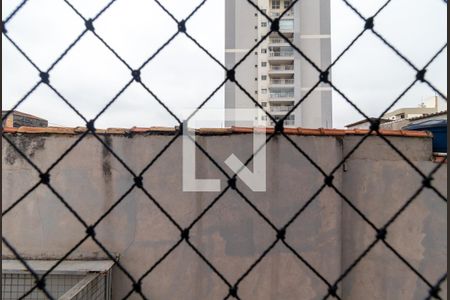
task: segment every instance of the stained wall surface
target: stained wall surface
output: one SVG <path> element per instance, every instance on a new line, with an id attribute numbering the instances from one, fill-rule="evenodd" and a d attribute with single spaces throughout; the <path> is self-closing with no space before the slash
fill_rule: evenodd
<path id="1" fill-rule="evenodd" d="M 278 228 L 285 226 L 317 191 L 322 190 L 286 230 L 286 244 L 279 240 L 252 272 L 239 283 L 238 294 L 241 299 L 322 299 L 329 287 L 287 248 L 287 244 L 332 284 L 375 239 L 376 232 L 343 198 L 348 200 L 377 227 L 382 227 L 421 186 L 422 178 L 378 136 L 369 137 L 334 174 L 334 185 L 339 192 L 324 186 L 324 176 L 283 136 L 276 136 L 267 144 L 267 192 L 253 192 L 238 177 L 237 186 L 243 195 L 229 188 L 192 228 L 189 241 L 209 260 L 232 286 L 276 240 L 276 232 L 249 204 L 253 205 Z M 96 237 L 137 280 L 180 240 L 180 230 L 157 208 L 153 199 L 183 228 L 188 227 L 222 192 L 182 192 L 182 139 L 178 137 L 142 176 L 146 193 L 134 186 L 133 175 L 94 137 L 89 135 L 51 170 L 51 187 L 89 224 L 93 224 L 109 209 L 114 208 L 96 227 Z M 48 187 L 41 185 L 2 219 L 3 235 L 25 258 L 42 259 L 59 259 L 86 236 L 85 229 Z M 403 256 L 433 284 L 446 271 L 446 204 L 427 188 L 388 228 L 386 241 Z M 351 273 L 340 281 L 337 291 L 344 299 L 424 299 L 429 290 L 383 242 L 379 241 Z M 143 281 L 143 291 L 150 299 L 223 299 L 228 293 L 228 287 L 184 240 Z M 121 135 L 102 135 L 102 139 L 136 174 L 143 170 L 175 136 L 158 134 L 128 137 Z M 3 211 L 40 180 L 38 174 L 7 142 L 2 142 L 2 197 Z M 327 173 L 331 172 L 358 142 L 362 136 L 303 136 L 291 135 L 291 139 Z M 12 134 L 6 136 L 40 168 L 45 170 L 78 139 L 79 135 L 55 134 Z M 248 134 L 197 136 L 197 141 L 220 165 L 229 175 L 233 173 L 224 162 L 233 152 L 243 162 L 252 154 L 252 135 Z M 431 138 L 388 137 L 422 172 L 429 172 L 437 165 L 431 161 Z M 226 178 L 203 153 L 195 151 L 197 179 L 221 179 L 221 190 L 227 187 Z M 99 246 L 89 238 L 70 254 L 71 259 L 103 259 L 108 257 Z M 120 299 L 132 289 L 131 280 L 116 266 L 113 275 L 113 298 Z M 446 196 L 446 164 L 434 176 L 433 185 Z M 3 246 L 3 259 L 14 256 Z M 119 198 L 131 189 L 130 194 L 118 203 Z"/>

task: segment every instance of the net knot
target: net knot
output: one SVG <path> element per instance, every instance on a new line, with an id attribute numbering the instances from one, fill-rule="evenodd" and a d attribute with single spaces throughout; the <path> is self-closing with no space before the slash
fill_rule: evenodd
<path id="1" fill-rule="evenodd" d="M 327 186 L 331 187 L 333 184 L 334 176 L 332 175 L 325 177 L 325 180 L 324 181 Z"/>
<path id="2" fill-rule="evenodd" d="M 93 21 L 94 20 L 90 19 L 85 21 L 85 25 L 86 29 L 91 30 L 89 31 L 94 31 L 95 29 L 93 25 Z"/>
<path id="3" fill-rule="evenodd" d="M 140 70 L 133 70 L 132 72 L 132 76 L 135 81 L 140 82 L 141 82 L 141 79 L 140 74 L 141 76 Z"/>
<path id="4" fill-rule="evenodd" d="M 41 79 L 42 82 L 46 84 L 49 84 L 49 74 L 46 72 L 40 72 L 40 75 L 39 75 Z"/>
<path id="5" fill-rule="evenodd" d="M 45 184 L 49 184 L 50 180 L 50 174 L 46 173 L 41 173 L 43 174 L 40 174 L 41 183 Z"/>
<path id="6" fill-rule="evenodd" d="M 271 31 L 278 32 L 279 30 L 279 19 L 277 18 L 273 20 L 271 24 Z"/>
<path id="7" fill-rule="evenodd" d="M 185 20 L 181 20 L 178 24 L 178 28 L 179 32 L 184 32 L 182 33 L 186 32 L 186 27 Z"/>
<path id="8" fill-rule="evenodd" d="M 364 28 L 367 30 L 369 30 L 373 29 L 374 25 L 374 19 L 375 18 L 371 17 L 366 20 Z"/>

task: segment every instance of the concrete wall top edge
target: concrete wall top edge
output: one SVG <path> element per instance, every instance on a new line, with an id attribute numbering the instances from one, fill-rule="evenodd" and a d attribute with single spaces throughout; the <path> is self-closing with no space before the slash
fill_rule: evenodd
<path id="1" fill-rule="evenodd" d="M 175 135 L 180 132 L 179 127 L 160 127 L 140 128 L 134 127 L 130 129 L 120 128 L 95 129 L 96 134 L 103 135 L 119 135 L 130 136 L 139 134 L 150 135 Z M 3 133 L 10 134 L 23 134 L 58 135 L 73 135 L 86 133 L 87 129 L 82 127 L 71 128 L 57 127 L 26 127 L 12 128 L 8 127 L 3 129 Z M 284 133 L 290 135 L 303 135 L 326 136 L 340 136 L 365 135 L 369 134 L 369 130 L 359 129 L 353 129 L 349 130 L 341 129 L 305 128 L 284 128 Z M 204 135 L 216 135 L 239 134 L 246 134 L 255 132 L 265 132 L 269 134 L 274 133 L 275 128 L 271 127 L 251 128 L 253 127 L 231 127 L 227 128 L 205 128 L 195 129 L 195 134 Z M 390 130 L 380 129 L 379 134 L 385 136 L 412 137 L 429 138 L 433 136 L 430 132 L 424 131 Z M 379 135 L 372 131 L 371 135 Z M 194 129 L 190 128 L 189 131 L 193 133 Z"/>

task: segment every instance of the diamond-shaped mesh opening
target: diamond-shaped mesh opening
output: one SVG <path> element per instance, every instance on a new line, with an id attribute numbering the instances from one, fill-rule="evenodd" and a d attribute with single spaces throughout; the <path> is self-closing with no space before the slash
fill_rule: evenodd
<path id="1" fill-rule="evenodd" d="M 446 100 L 444 83 L 435 84 L 427 72 L 446 52 L 446 43 L 430 47 L 427 60 L 416 60 L 413 53 L 407 53 L 399 36 L 386 36 L 380 23 L 399 22 L 394 8 L 402 1 L 382 1 L 368 10 L 360 11 L 355 1 L 338 1 L 348 14 L 354 17 L 354 31 L 330 65 L 312 58 L 313 54 L 292 42 L 284 33 L 279 18 L 286 19 L 291 9 L 302 5 L 303 0 L 283 1 L 286 10 L 277 15 L 268 15 L 253 1 L 247 0 L 248 5 L 254 8 L 254 17 L 266 21 L 267 32 L 249 41 L 249 51 L 243 51 L 233 65 L 224 67 L 217 53 L 202 46 L 205 36 L 197 40 L 189 32 L 189 21 L 212 1 L 192 2 L 175 7 L 173 3 L 154 0 L 145 4 L 160 11 L 160 19 L 151 20 L 148 30 L 143 29 L 149 21 L 140 10 L 132 23 L 121 24 L 121 1 L 111 1 L 86 9 L 86 3 L 71 4 L 68 0 L 48 1 L 64 7 L 64 15 L 53 15 L 43 6 L 35 8 L 37 1 L 24 0 L 3 16 L 3 40 L 36 70 L 34 82 L 28 78 L 24 81 L 29 85 L 17 99 L 11 110 L 31 102 L 46 101 L 32 99 L 42 88 L 51 89 L 58 104 L 82 120 L 86 128 L 67 145 L 59 146 L 61 151 L 48 166 L 39 161 L 38 145 L 14 145 L 3 131 L 3 138 L 11 145 L 5 156 L 7 161 L 20 159 L 20 163 L 31 165 L 37 174 L 24 174 L 24 178 L 36 183 L 18 192 L 3 210 L 2 217 L 8 218 L 20 213 L 20 204 L 32 194 L 41 201 L 55 202 L 53 215 L 65 214 L 68 224 L 53 224 L 51 219 L 47 221 L 49 239 L 69 240 L 72 248 L 61 247 L 53 254 L 60 258 L 57 265 L 84 248 L 115 261 L 121 278 L 129 280 L 129 287 L 122 289 L 120 297 L 139 296 L 143 298 L 183 298 L 181 294 L 166 294 L 151 283 L 153 276 L 172 276 L 168 282 L 181 283 L 187 292 L 194 284 L 196 292 L 211 285 L 218 287 L 214 292 L 191 295 L 200 298 L 221 293 L 221 298 L 240 298 L 249 293 L 243 287 L 252 288 L 251 279 L 269 264 L 288 265 L 285 276 L 290 278 L 289 272 L 300 273 L 322 284 L 322 291 L 315 282 L 311 291 L 305 287 L 299 297 L 343 298 L 350 289 L 358 289 L 353 294 L 365 299 L 364 286 L 383 276 L 392 277 L 391 285 L 398 281 L 397 271 L 406 277 L 394 298 L 441 298 L 446 287 L 446 275 L 431 273 L 406 253 L 398 252 L 390 238 L 390 232 L 406 213 L 424 212 L 413 206 L 423 204 L 423 189 L 444 207 L 447 201 L 441 185 L 433 180 L 445 162 L 436 164 L 432 170 L 423 168 L 391 138 L 384 136 L 376 119 L 367 119 L 371 124 L 369 132 L 343 147 L 344 159 L 340 161 L 318 159 L 310 149 L 286 135 L 282 122 L 311 100 L 316 89 L 327 87 L 365 118 L 368 118 L 358 93 L 352 93 L 331 77 L 332 69 L 344 63 L 344 58 L 359 52 L 351 52 L 370 35 L 384 51 L 390 51 L 394 60 L 411 71 L 410 81 L 395 84 L 395 95 L 380 113 L 394 107 L 416 84 L 421 83 Z M 266 111 L 266 118 L 279 121 L 273 130 L 267 134 L 267 144 L 282 138 L 303 156 L 304 162 L 323 176 L 323 184 L 315 183 L 299 207 L 292 208 L 289 219 L 274 218 L 272 210 L 260 204 L 231 172 L 223 168 L 212 151 L 214 147 L 204 147 L 199 143 L 195 144 L 207 162 L 215 166 L 222 179 L 222 192 L 214 195 L 184 218 L 172 215 L 171 208 L 164 205 L 163 196 L 154 194 L 151 187 L 156 182 L 147 176 L 164 158 L 164 154 L 182 134 L 180 129 L 171 132 L 171 137 L 157 154 L 144 155 L 142 165 L 128 159 L 132 154 L 126 149 L 114 150 L 97 129 L 102 117 L 116 113 L 111 108 L 121 109 L 120 99 L 132 85 L 140 88 L 168 114 L 173 118 L 175 125 L 183 125 L 179 110 L 184 107 L 153 86 L 156 74 L 155 64 L 182 38 L 213 67 L 204 70 L 222 73 L 222 81 L 209 78 L 193 78 L 196 87 L 205 88 L 205 93 L 196 103 L 206 105 L 226 81 L 235 85 L 249 99 L 249 106 L 263 108 L 255 99 L 255 91 L 248 90 L 244 83 L 249 76 L 240 74 L 245 66 L 254 65 L 260 50 L 258 46 L 271 35 L 277 35 L 286 42 L 305 67 L 317 73 L 317 81 L 310 83 L 283 118 L 279 120 Z M 376 218 L 353 202 L 353 195 L 342 193 L 341 170 L 352 166 L 351 160 L 363 159 L 357 155 L 358 148 L 369 147 L 367 141 L 371 133 L 379 137 L 370 143 L 380 143 L 395 153 L 405 169 L 417 175 L 417 182 L 410 183 L 412 191 L 386 210 L 383 218 Z M 85 220 L 80 207 L 72 206 L 66 193 L 55 179 L 66 157 L 88 137 L 105 150 L 103 156 L 114 156 L 114 162 L 126 170 L 126 178 L 120 178 L 122 189 L 110 191 L 117 195 L 110 206 L 99 209 L 100 216 L 95 220 Z M 59 86 L 58 78 L 63 78 L 65 72 L 79 71 L 74 65 L 64 66 L 66 60 L 75 57 L 87 33 L 106 52 L 119 75 L 100 70 L 99 76 L 110 76 L 116 80 L 104 96 L 88 94 L 98 105 L 95 111 L 86 112 L 78 94 Z M 325 214 L 334 207 L 353 221 L 345 225 L 357 227 L 353 236 L 342 237 L 354 251 L 346 257 L 340 269 L 333 265 L 333 271 L 327 273 L 326 257 L 319 257 L 296 240 L 290 235 L 306 236 L 315 231 L 320 232 L 317 247 L 333 247 L 332 235 L 336 224 L 316 224 L 321 215 L 313 213 L 321 209 Z M 139 272 L 129 272 L 118 258 L 116 250 L 128 247 L 101 239 L 102 232 L 108 229 L 108 218 L 123 218 L 118 221 L 127 224 L 119 233 L 145 244 L 152 242 L 150 231 L 166 240 L 165 245 L 154 245 L 158 250 L 144 260 L 133 261 L 139 268 Z M 36 285 L 24 293 L 23 298 L 38 289 L 52 299 L 45 285 L 46 274 L 40 276 L 25 262 L 26 255 L 16 237 L 1 237 L 5 248 L 24 265 L 36 281 Z M 41 33 L 51 31 L 58 36 L 58 45 L 50 44 L 36 33 L 24 37 L 15 30 L 33 9 L 41 11 L 35 27 Z M 127 205 L 134 205 L 136 211 L 153 212 L 155 225 L 139 219 L 129 220 L 119 212 Z M 65 226 L 76 229 L 77 233 L 62 237 L 51 236 L 52 229 Z M 101 26 L 101 21 L 109 17 L 116 21 L 118 32 Z M 282 259 L 295 260 L 303 270 L 297 272 L 294 265 L 276 259 L 281 253 L 287 253 Z M 213 223 L 223 221 L 230 226 L 229 232 L 218 232 Z M 122 36 L 129 37 L 134 49 L 131 53 L 124 50 Z M 429 9 L 443 9 L 448 1 L 435 0 Z M 346 288 L 344 278 L 357 277 L 360 283 Z M 233 262 L 225 261 L 220 254 L 227 251 L 238 258 Z M 84 63 L 95 68 L 95 62 L 86 62 L 83 54 L 78 68 L 85 70 Z M 103 164 L 99 168 L 113 179 L 114 173 Z M 35 51 L 48 51 L 49 56 L 37 59 Z M 246 237 L 243 228 L 256 232 L 252 240 Z M 153 46 L 141 46 L 140 41 L 152 38 Z M 359 53 L 361 61 L 374 58 L 368 53 Z M 421 282 L 414 287 L 421 291 L 413 292 L 407 285 L 411 282 Z M 27 210 L 23 221 L 32 227 L 33 218 L 27 218 Z M 172 271 L 182 265 L 187 271 L 183 274 Z M 362 84 L 374 83 L 375 79 L 363 77 Z M 87 84 L 95 84 L 93 77 L 86 77 Z M 253 154 L 245 163 L 251 167 Z M 63 25 L 70 20 L 76 20 L 68 27 Z M 51 29 L 43 29 L 52 20 Z M 371 72 L 362 66 L 362 71 L 357 73 Z M 421 20 L 431 27 L 436 24 Z M 1 120 L 6 120 L 10 113 L 6 113 Z M 123 8 L 133 10 L 133 6 L 127 5 Z M 386 297 L 381 289 L 379 298 Z M 176 62 L 177 57 L 165 58 Z M 384 271 L 381 265 L 389 265 Z M 188 251 L 191 258 L 183 254 Z"/>

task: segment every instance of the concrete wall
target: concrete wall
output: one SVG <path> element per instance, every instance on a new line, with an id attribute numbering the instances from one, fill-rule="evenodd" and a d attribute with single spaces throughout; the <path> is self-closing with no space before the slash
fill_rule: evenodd
<path id="1" fill-rule="evenodd" d="M 325 188 L 316 199 L 288 229 L 286 240 L 294 248 L 329 281 L 335 281 L 374 238 L 376 233 L 330 188 Z M 275 239 L 276 234 L 243 200 L 235 191 L 229 190 L 192 229 L 190 240 L 232 284 L 238 279 Z M 378 226 L 382 226 L 420 186 L 421 178 L 378 137 L 370 137 L 335 175 L 335 185 Z M 133 185 L 133 176 L 93 137 L 88 135 L 51 173 L 51 185 L 91 225 Z M 136 279 L 140 276 L 179 240 L 180 233 L 141 190 L 135 189 L 96 228 L 97 238 L 113 253 Z M 2 219 L 3 234 L 23 256 L 36 259 L 58 259 L 85 236 L 84 229 L 47 187 L 41 186 Z M 254 193 L 239 179 L 237 185 L 253 204 L 257 207 L 278 227 L 283 226 L 323 184 L 323 177 L 285 138 L 277 136 L 267 146 L 267 192 Z M 388 230 L 387 240 L 432 283 L 446 271 L 446 204 L 428 189 L 410 206 Z M 239 286 L 240 299 L 322 299 L 328 287 L 284 246 L 279 242 Z M 143 289 L 150 299 L 223 299 L 228 292 L 227 287 L 193 251 L 186 243 L 182 242 L 144 281 Z M 339 285 L 339 292 L 343 299 L 424 299 L 428 289 L 380 242 L 366 258 Z M 179 138 L 144 175 L 144 186 L 182 227 L 186 227 L 219 193 L 182 192 L 182 144 Z M 169 135 L 137 135 L 131 138 L 117 135 L 108 135 L 101 137 L 135 172 L 139 172 L 174 137 Z M 37 174 L 5 141 L 2 146 L 3 187 L 2 192 L 3 209 L 7 208 L 37 181 Z M 293 140 L 327 172 L 331 171 L 348 151 L 360 140 L 361 136 L 290 136 Z M 51 135 L 26 134 L 7 136 L 41 168 L 45 169 L 79 137 L 74 135 Z M 232 152 L 243 161 L 250 156 L 252 149 L 252 135 L 198 136 L 198 142 L 231 174 L 224 161 Z M 428 172 L 436 165 L 431 162 L 431 138 L 389 137 L 421 170 Z M 225 179 L 204 155 L 196 151 L 197 178 L 220 178 L 224 189 Z M 89 239 L 73 252 L 71 259 L 90 259 L 105 258 L 105 253 Z M 117 267 L 113 274 L 113 299 L 121 299 L 131 288 L 131 283 Z M 434 185 L 446 196 L 446 164 L 435 176 Z M 4 246 L 3 258 L 13 257 Z"/>

